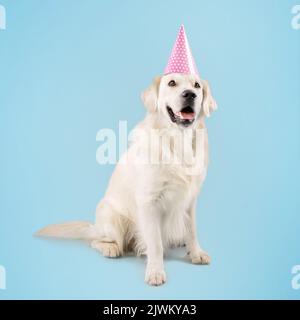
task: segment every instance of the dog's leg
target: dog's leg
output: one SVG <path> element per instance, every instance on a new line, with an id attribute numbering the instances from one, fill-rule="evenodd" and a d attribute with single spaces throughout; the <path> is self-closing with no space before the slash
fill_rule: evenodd
<path id="1" fill-rule="evenodd" d="M 163 246 L 161 234 L 161 213 L 157 207 L 153 204 L 142 206 L 141 211 L 141 233 L 143 236 L 146 246 L 147 263 L 145 275 L 145 281 L 150 285 L 158 286 L 163 284 L 166 280 L 166 274 L 164 270 L 163 259 Z"/>
<path id="2" fill-rule="evenodd" d="M 188 224 L 189 222 L 188 231 L 186 237 L 186 244 L 187 254 L 188 256 L 194 264 L 209 264 L 210 262 L 210 258 L 208 254 L 200 247 L 197 237 L 196 224 L 196 200 L 195 200 L 188 211 L 189 217 L 190 218 Z"/>
<path id="3" fill-rule="evenodd" d="M 90 246 L 101 252 L 104 256 L 108 257 L 113 258 L 120 256 L 123 252 L 123 246 L 124 242 L 125 230 L 124 221 L 119 213 L 116 212 L 106 203 L 103 202 L 98 205 L 96 212 L 96 221 L 95 225 L 99 234 L 99 238 L 92 241 Z"/>

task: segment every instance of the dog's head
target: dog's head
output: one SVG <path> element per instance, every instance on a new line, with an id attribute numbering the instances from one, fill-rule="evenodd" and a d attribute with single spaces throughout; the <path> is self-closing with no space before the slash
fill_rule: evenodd
<path id="1" fill-rule="evenodd" d="M 212 111 L 216 110 L 217 106 L 215 101 L 211 94 L 211 92 L 207 81 L 201 79 L 195 75 L 174 73 L 155 78 L 150 87 L 143 92 L 142 99 L 149 112 L 153 113 L 157 112 L 163 116 L 169 123 L 176 126 L 185 127 L 195 126 L 198 120 L 204 116 L 209 117 Z"/>

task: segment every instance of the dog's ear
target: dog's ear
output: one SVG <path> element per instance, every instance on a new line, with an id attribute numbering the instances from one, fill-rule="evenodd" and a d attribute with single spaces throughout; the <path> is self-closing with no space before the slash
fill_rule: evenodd
<path id="1" fill-rule="evenodd" d="M 211 112 L 215 111 L 217 109 L 217 105 L 215 100 L 212 95 L 209 84 L 208 83 L 206 80 L 202 80 L 203 90 L 203 99 L 202 104 L 203 112 L 206 117 L 210 117 Z"/>
<path id="2" fill-rule="evenodd" d="M 156 77 L 153 81 L 151 85 L 142 93 L 141 97 L 143 102 L 145 106 L 149 112 L 155 112 L 157 109 L 157 105 L 159 88 L 161 77 Z"/>

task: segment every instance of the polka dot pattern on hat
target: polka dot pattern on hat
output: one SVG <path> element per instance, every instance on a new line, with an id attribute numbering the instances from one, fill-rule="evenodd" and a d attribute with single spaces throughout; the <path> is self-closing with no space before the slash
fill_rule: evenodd
<path id="1" fill-rule="evenodd" d="M 193 58 L 187 38 L 185 32 L 183 24 L 180 28 L 179 33 L 176 40 L 170 57 L 166 68 L 165 69 L 164 74 L 175 73 L 191 74 L 195 74 L 199 75 L 198 71 Z"/>

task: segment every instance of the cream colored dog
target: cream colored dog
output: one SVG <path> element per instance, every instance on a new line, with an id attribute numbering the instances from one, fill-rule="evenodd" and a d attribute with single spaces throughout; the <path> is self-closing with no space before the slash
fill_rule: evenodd
<path id="1" fill-rule="evenodd" d="M 105 257 L 117 257 L 130 250 L 134 250 L 138 254 L 146 254 L 147 258 L 145 281 L 151 285 L 161 285 L 167 280 L 163 261 L 164 249 L 169 246 L 185 245 L 191 262 L 197 264 L 208 264 L 210 260 L 209 256 L 201 247 L 197 239 L 196 224 L 196 201 L 199 190 L 205 178 L 208 161 L 208 147 L 207 134 L 204 120 L 216 108 L 216 104 L 212 96 L 207 82 L 198 78 L 196 75 L 170 74 L 156 78 L 150 87 L 143 93 L 142 98 L 148 111 L 144 120 L 136 127 L 131 144 L 126 153 L 120 160 L 111 178 L 106 194 L 97 207 L 95 225 L 87 222 L 73 222 L 48 226 L 36 233 L 41 236 L 45 236 L 88 240 L 93 248 L 98 249 Z M 200 132 L 199 138 L 196 132 Z"/>

